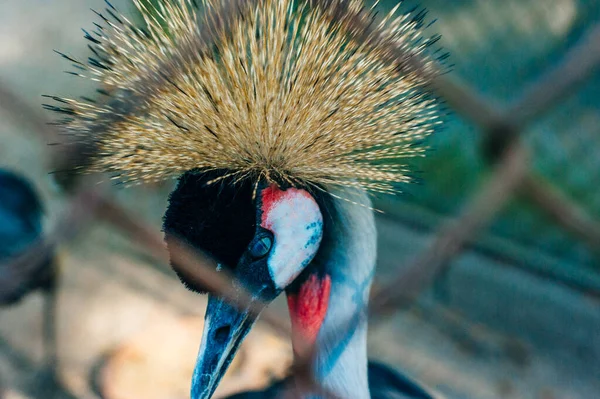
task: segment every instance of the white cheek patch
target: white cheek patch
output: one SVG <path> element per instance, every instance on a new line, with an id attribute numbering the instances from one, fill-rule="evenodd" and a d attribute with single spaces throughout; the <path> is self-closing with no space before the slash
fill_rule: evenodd
<path id="1" fill-rule="evenodd" d="M 319 247 L 323 233 L 323 218 L 317 203 L 310 194 L 304 190 L 291 188 L 283 192 L 276 187 L 272 186 L 263 190 L 262 196 L 263 202 L 262 206 L 263 212 L 261 226 L 273 232 L 275 239 L 273 249 L 268 260 L 270 274 L 278 288 L 285 288 L 292 282 L 313 259 Z"/>

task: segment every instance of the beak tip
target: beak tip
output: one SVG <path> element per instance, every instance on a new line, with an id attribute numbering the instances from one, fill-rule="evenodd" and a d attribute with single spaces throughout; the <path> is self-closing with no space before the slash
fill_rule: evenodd
<path id="1" fill-rule="evenodd" d="M 193 384 L 191 389 L 190 398 L 193 399 L 207 399 L 211 396 L 207 394 L 209 391 L 205 388 L 203 388 L 207 386 L 201 383 L 199 384 Z"/>
<path id="2" fill-rule="evenodd" d="M 215 389 L 211 389 L 213 380 L 212 375 L 208 374 L 201 374 L 199 375 L 195 375 L 192 381 L 191 392 L 191 399 L 206 399 L 210 398 L 214 390 Z"/>

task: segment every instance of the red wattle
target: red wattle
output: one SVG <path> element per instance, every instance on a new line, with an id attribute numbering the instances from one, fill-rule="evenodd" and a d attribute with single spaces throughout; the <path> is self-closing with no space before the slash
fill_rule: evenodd
<path id="1" fill-rule="evenodd" d="M 321 279 L 317 275 L 313 274 L 304 282 L 297 294 L 288 295 L 287 299 L 291 319 L 293 334 L 293 345 L 295 349 L 305 348 L 314 344 L 327 312 L 331 287 L 331 278 L 327 275 Z"/>

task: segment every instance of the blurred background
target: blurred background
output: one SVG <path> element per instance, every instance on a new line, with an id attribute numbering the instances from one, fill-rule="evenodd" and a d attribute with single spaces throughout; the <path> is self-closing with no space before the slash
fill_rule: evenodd
<path id="1" fill-rule="evenodd" d="M 406 0 L 401 8 L 408 11 L 416 5 L 425 6 L 434 22 L 427 33 L 442 35 L 441 46 L 450 53 L 451 71 L 435 86 L 447 102 L 449 115 L 446 127 L 428 140 L 429 155 L 414 162 L 421 184 L 400 187 L 402 195 L 377 198 L 379 237 L 378 287 L 414 266 L 431 267 L 432 277 L 395 311 L 370 326 L 370 357 L 394 365 L 451 398 L 600 398 L 600 73 L 596 67 L 600 62 L 600 1 L 590 0 Z M 56 247 L 59 275 L 56 315 L 56 337 L 44 335 L 44 290 L 0 310 L 0 392 L 7 398 L 50 397 L 50 385 L 58 397 L 95 398 L 185 398 L 201 332 L 205 298 L 187 292 L 165 263 L 157 261 L 139 241 L 101 218 L 94 218 Z M 85 60 L 89 54 L 80 28 L 91 28 L 98 19 L 89 8 L 100 10 L 107 6 L 101 0 L 0 0 L 0 166 L 29 178 L 45 204 L 44 231 L 54 232 L 65 213 L 72 213 L 71 197 L 59 190 L 49 172 L 57 167 L 55 138 L 48 137 L 40 126 L 54 116 L 42 111 L 43 93 L 65 97 L 93 96 L 93 84 L 61 72 L 69 65 L 51 50 L 56 49 Z M 266 326 L 252 333 L 225 382 L 221 394 L 256 387 L 286 372 L 292 359 L 289 344 Z M 131 215 L 158 233 L 173 181 L 125 189 L 105 182 L 100 189 Z M 47 377 L 45 338 L 57 344 L 57 378 Z M 133 20 L 139 18 L 129 0 L 111 2 Z M 381 0 L 379 7 L 388 11 L 398 2 Z M 521 155 L 526 166 L 510 169 Z"/>

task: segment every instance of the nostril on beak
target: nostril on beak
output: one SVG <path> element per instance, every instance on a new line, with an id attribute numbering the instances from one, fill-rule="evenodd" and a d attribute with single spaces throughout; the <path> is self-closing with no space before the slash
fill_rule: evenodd
<path id="1" fill-rule="evenodd" d="M 230 329 L 231 329 L 229 325 L 224 326 L 220 327 L 215 331 L 214 338 L 214 339 L 217 344 L 224 345 L 229 337 L 230 333 Z"/>

